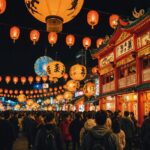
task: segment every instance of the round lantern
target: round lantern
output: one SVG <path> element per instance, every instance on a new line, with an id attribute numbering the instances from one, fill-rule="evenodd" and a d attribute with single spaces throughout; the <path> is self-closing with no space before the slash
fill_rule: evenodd
<path id="1" fill-rule="evenodd" d="M 52 106 L 48 106 L 47 109 L 47 111 L 52 111 Z"/>
<path id="2" fill-rule="evenodd" d="M 7 84 L 11 81 L 11 77 L 10 76 L 6 76 L 5 79 L 5 80 Z"/>
<path id="3" fill-rule="evenodd" d="M 21 79 L 21 83 L 24 85 L 25 84 L 27 79 L 25 78 L 27 77 L 22 76 Z"/>
<path id="4" fill-rule="evenodd" d="M 39 57 L 35 62 L 34 67 L 35 73 L 39 76 L 46 76 L 47 75 L 46 70 L 47 65 L 48 63 L 53 61 L 54 60 L 50 57 L 46 56 L 41 56 L 43 57 Z"/>
<path id="5" fill-rule="evenodd" d="M 89 82 L 85 84 L 83 88 L 83 90 L 84 94 L 88 97 L 92 97 L 91 96 L 95 95 L 96 91 L 96 85 L 93 83 L 91 82 Z"/>
<path id="6" fill-rule="evenodd" d="M 52 47 L 54 44 L 56 44 L 58 37 L 57 33 L 55 32 L 50 32 L 48 35 L 48 40 Z"/>
<path id="7" fill-rule="evenodd" d="M 68 78 L 68 74 L 66 73 L 64 73 L 63 77 L 65 80 L 65 82 Z"/>
<path id="8" fill-rule="evenodd" d="M 18 77 L 14 76 L 16 77 L 13 77 L 13 80 L 14 84 L 17 84 L 19 80 Z"/>
<path id="9" fill-rule="evenodd" d="M 60 94 L 56 96 L 57 101 L 61 102 L 64 98 L 65 97 L 61 94 Z"/>
<path id="10" fill-rule="evenodd" d="M 67 47 L 68 45 L 70 49 L 75 43 L 75 36 L 71 34 L 70 34 L 66 36 L 66 41 Z"/>
<path id="11" fill-rule="evenodd" d="M 48 78 L 47 76 L 42 76 L 42 81 L 45 82 L 49 79 Z"/>
<path id="12" fill-rule="evenodd" d="M 54 61 L 52 62 L 51 62 L 47 65 L 47 69 L 46 70 L 48 75 L 52 78 L 61 78 L 65 72 L 65 67 L 63 63 L 59 61 Z"/>
<path id="13" fill-rule="evenodd" d="M 99 15 L 97 11 L 93 10 L 90 10 L 87 15 L 87 20 L 88 24 L 92 26 L 92 29 L 94 29 L 94 26 L 98 24 L 99 19 Z"/>
<path id="14" fill-rule="evenodd" d="M 44 104 L 47 105 L 51 104 L 50 103 L 50 99 L 46 99 L 45 101 L 44 99 Z"/>
<path id="15" fill-rule="evenodd" d="M 6 9 L 6 0 L 0 0 L 0 14 L 4 13 Z"/>
<path id="16" fill-rule="evenodd" d="M 35 102 L 31 99 L 30 99 L 26 101 L 26 104 L 29 106 L 33 106 L 31 105 Z"/>
<path id="17" fill-rule="evenodd" d="M 82 41 L 83 47 L 87 50 L 91 45 L 91 38 L 87 37 L 84 37 Z"/>
<path id="18" fill-rule="evenodd" d="M 6 95 L 8 93 L 8 89 L 5 89 L 4 92 Z"/>
<path id="19" fill-rule="evenodd" d="M 29 75 L 28 80 L 31 85 L 34 79 L 32 76 L 30 76 Z"/>
<path id="20" fill-rule="evenodd" d="M 9 90 L 9 94 L 13 94 L 13 90 Z"/>
<path id="21" fill-rule="evenodd" d="M 15 90 L 14 93 L 15 94 L 17 95 L 18 94 L 18 90 Z"/>
<path id="22" fill-rule="evenodd" d="M 38 41 L 40 37 L 40 32 L 37 30 L 32 30 L 30 33 L 30 39 L 33 43 L 35 46 L 36 42 L 38 42 Z"/>
<path id="23" fill-rule="evenodd" d="M 72 92 L 66 91 L 64 94 L 64 99 L 67 100 L 71 100 L 73 96 Z"/>
<path id="24" fill-rule="evenodd" d="M 103 44 L 104 40 L 103 38 L 100 38 L 96 40 L 96 47 L 98 48 Z"/>
<path id="25" fill-rule="evenodd" d="M 75 64 L 77 65 L 73 65 L 70 69 L 70 72 L 69 72 L 71 79 L 75 80 L 79 80 L 80 81 L 84 79 L 85 79 L 85 78 L 87 74 L 87 70 L 85 66 L 79 64 Z"/>
<path id="26" fill-rule="evenodd" d="M 13 26 L 12 28 L 11 26 L 10 32 L 10 36 L 11 38 L 14 42 L 15 44 L 15 41 L 19 38 L 20 34 L 20 30 L 17 26 Z"/>
<path id="27" fill-rule="evenodd" d="M 0 87 L 0 93 L 4 92 L 3 91 L 2 87 L 1 89 Z"/>
<path id="28" fill-rule="evenodd" d="M 93 67 L 92 69 L 92 73 L 95 74 L 97 74 L 98 70 L 98 68 L 97 67 Z"/>
<path id="29" fill-rule="evenodd" d="M 22 107 L 18 104 L 16 105 L 15 105 L 14 109 L 17 110 L 18 110 Z"/>
<path id="30" fill-rule="evenodd" d="M 24 94 L 20 94 L 17 98 L 18 100 L 18 102 L 22 103 L 26 101 L 26 96 Z"/>
<path id="31" fill-rule="evenodd" d="M 77 90 L 79 86 L 79 82 L 74 80 L 69 80 L 66 84 L 66 89 L 71 92 L 75 92 Z"/>
<path id="32" fill-rule="evenodd" d="M 29 90 L 26 90 L 25 93 L 28 94 L 29 94 Z"/>
<path id="33" fill-rule="evenodd" d="M 119 15 L 113 14 L 109 17 L 109 23 L 110 27 L 114 29 L 118 26 L 119 22 L 119 17 L 120 19 Z"/>
<path id="34" fill-rule="evenodd" d="M 0 76 L 0 83 L 2 80 L 2 76 Z"/>
<path id="35" fill-rule="evenodd" d="M 46 23 L 47 27 L 47 32 L 60 32 L 62 31 L 62 27 L 63 23 L 69 22 L 71 20 L 79 13 L 82 7 L 84 0 L 66 0 L 62 2 L 61 0 L 52 0 L 54 1 L 46 0 L 24 0 L 27 8 L 30 13 L 37 19 L 42 22 Z"/>
<path id="36" fill-rule="evenodd" d="M 40 76 L 36 76 L 35 80 L 37 81 L 35 82 L 40 82 L 41 81 L 41 77 Z"/>

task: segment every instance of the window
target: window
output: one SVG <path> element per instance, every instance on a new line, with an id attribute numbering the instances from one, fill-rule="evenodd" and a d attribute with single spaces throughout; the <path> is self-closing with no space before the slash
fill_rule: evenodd
<path id="1" fill-rule="evenodd" d="M 150 67 L 150 55 L 149 55 L 145 57 L 144 57 L 142 61 L 143 67 L 143 69 L 146 69 Z"/>
<path id="2" fill-rule="evenodd" d="M 103 84 L 105 84 L 113 81 L 114 79 L 114 74 L 115 73 L 112 72 L 108 73 L 102 76 L 102 80 Z"/>

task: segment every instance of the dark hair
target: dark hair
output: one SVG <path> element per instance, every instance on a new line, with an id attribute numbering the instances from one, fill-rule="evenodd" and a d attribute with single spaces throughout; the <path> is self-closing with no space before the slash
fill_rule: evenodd
<path id="1" fill-rule="evenodd" d="M 104 125 L 106 122 L 107 116 L 107 112 L 103 110 L 99 111 L 95 114 L 95 119 L 97 124 L 100 125 Z"/>
<path id="2" fill-rule="evenodd" d="M 50 112 L 46 114 L 45 121 L 47 123 L 51 121 L 55 118 L 53 113 L 51 112 Z"/>
<path id="3" fill-rule="evenodd" d="M 112 129 L 114 133 L 119 133 L 120 131 L 120 124 L 118 120 L 114 120 L 112 123 Z"/>
<path id="4" fill-rule="evenodd" d="M 125 117 L 128 117 L 129 115 L 129 111 L 125 111 L 124 114 Z"/>
<path id="5" fill-rule="evenodd" d="M 75 114 L 75 117 L 76 119 L 80 119 L 81 118 L 81 114 L 79 112 Z"/>

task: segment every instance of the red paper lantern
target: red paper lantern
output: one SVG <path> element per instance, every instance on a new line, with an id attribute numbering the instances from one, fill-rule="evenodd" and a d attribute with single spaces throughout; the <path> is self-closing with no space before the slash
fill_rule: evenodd
<path id="1" fill-rule="evenodd" d="M 42 76 L 43 83 L 44 81 L 45 83 L 48 79 L 48 77 L 46 76 Z"/>
<path id="2" fill-rule="evenodd" d="M 11 77 L 10 76 L 6 76 L 5 79 L 5 80 L 8 85 L 11 80 Z"/>
<path id="3" fill-rule="evenodd" d="M 2 76 L 0 76 L 0 83 L 2 80 Z"/>
<path id="4" fill-rule="evenodd" d="M 22 94 L 25 92 L 22 90 L 21 89 L 19 93 Z"/>
<path id="5" fill-rule="evenodd" d="M 36 42 L 38 42 L 38 41 L 40 37 L 40 32 L 37 30 L 32 30 L 30 33 L 30 39 L 33 43 L 35 46 Z"/>
<path id="6" fill-rule="evenodd" d="M 13 90 L 9 90 L 9 94 L 13 94 Z"/>
<path id="7" fill-rule="evenodd" d="M 50 32 L 48 35 L 48 40 L 52 47 L 57 41 L 58 37 L 58 36 L 56 32 Z"/>
<path id="8" fill-rule="evenodd" d="M 71 34 L 70 34 L 66 36 L 66 43 L 69 47 L 70 49 L 75 43 L 75 36 Z"/>
<path id="9" fill-rule="evenodd" d="M 18 90 L 15 90 L 14 93 L 15 94 L 17 95 L 18 94 Z"/>
<path id="10" fill-rule="evenodd" d="M 98 40 L 97 38 L 96 44 L 97 49 L 98 48 L 103 44 L 104 40 L 103 38 L 99 38 Z"/>
<path id="11" fill-rule="evenodd" d="M 14 78 L 13 76 L 13 80 L 14 84 L 17 84 L 19 79 L 17 79 L 19 78 L 15 76 Z"/>
<path id="12" fill-rule="evenodd" d="M 20 34 L 20 30 L 17 26 L 13 26 L 12 28 L 11 26 L 10 33 L 10 37 L 14 42 L 15 44 L 15 41 L 19 38 Z"/>
<path id="13" fill-rule="evenodd" d="M 91 38 L 87 37 L 84 37 L 82 41 L 83 47 L 87 50 L 91 45 Z"/>
<path id="14" fill-rule="evenodd" d="M 30 76 L 29 75 L 28 80 L 31 85 L 33 81 L 34 80 L 32 76 Z"/>
<path id="15" fill-rule="evenodd" d="M 6 9 L 6 0 L 0 0 L 0 14 L 4 13 Z"/>
<path id="16" fill-rule="evenodd" d="M 93 67 L 92 69 L 92 73 L 95 74 L 97 74 L 98 70 L 98 68 L 97 67 Z"/>
<path id="17" fill-rule="evenodd" d="M 25 78 L 27 77 L 22 76 L 21 79 L 21 83 L 24 85 L 25 84 L 27 79 Z"/>
<path id="18" fill-rule="evenodd" d="M 63 77 L 66 81 L 68 78 L 68 74 L 66 73 L 64 73 Z"/>
<path id="19" fill-rule="evenodd" d="M 36 80 L 35 78 L 36 82 L 40 82 L 41 81 L 41 77 L 40 76 L 36 76 Z"/>
<path id="20" fill-rule="evenodd" d="M 119 15 L 115 14 L 112 14 L 109 18 L 109 23 L 110 27 L 114 29 L 118 26 L 119 22 L 119 17 L 120 19 Z"/>

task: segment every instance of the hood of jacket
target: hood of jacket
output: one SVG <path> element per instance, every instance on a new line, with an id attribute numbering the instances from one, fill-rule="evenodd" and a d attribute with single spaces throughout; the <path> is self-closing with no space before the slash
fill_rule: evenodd
<path id="1" fill-rule="evenodd" d="M 96 126 L 96 123 L 94 119 L 89 119 L 85 122 L 84 127 L 86 130 L 89 130 Z"/>

